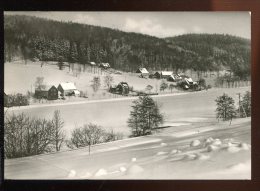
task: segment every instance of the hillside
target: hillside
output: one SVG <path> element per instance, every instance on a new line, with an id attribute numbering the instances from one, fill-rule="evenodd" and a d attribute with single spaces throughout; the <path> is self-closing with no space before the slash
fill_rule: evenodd
<path id="1" fill-rule="evenodd" d="M 177 49 L 181 51 L 189 51 L 196 55 L 195 63 L 194 61 L 190 67 L 190 68 L 202 70 L 202 71 L 206 69 L 211 70 L 217 70 L 222 67 L 226 67 L 230 69 L 238 76 L 244 78 L 250 75 L 250 67 L 251 59 L 250 61 L 251 49 L 251 44 L 249 40 L 242 38 L 229 35 L 215 34 L 188 34 L 175 37 L 167 38 L 165 39 L 168 44 L 168 46 Z"/>
<path id="2" fill-rule="evenodd" d="M 133 33 L 128 33 L 117 30 L 107 28 L 68 22 L 59 22 L 35 17 L 25 16 L 17 16 L 5 15 L 4 21 L 5 49 L 5 61 L 9 62 L 18 57 L 25 60 L 32 59 L 38 59 L 44 61 L 64 61 L 73 63 L 76 62 L 85 64 L 91 61 L 98 62 L 109 62 L 113 68 L 125 71 L 134 71 L 140 66 L 145 67 L 150 70 L 181 70 L 192 69 L 196 71 L 220 70 L 224 68 L 229 68 L 238 76 L 242 78 L 248 77 L 250 73 L 250 55 L 251 53 L 249 40 L 227 35 L 210 35 L 202 34 L 198 35 L 194 34 L 185 35 L 163 39 L 141 34 Z"/>

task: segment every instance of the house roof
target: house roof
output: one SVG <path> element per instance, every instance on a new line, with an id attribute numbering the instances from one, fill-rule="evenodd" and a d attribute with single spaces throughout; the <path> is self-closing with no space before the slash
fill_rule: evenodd
<path id="1" fill-rule="evenodd" d="M 74 95 L 80 95 L 80 91 L 78 90 L 76 90 L 72 91 L 76 94 Z"/>
<path id="2" fill-rule="evenodd" d="M 54 85 L 44 85 L 46 86 L 42 89 L 37 88 L 34 90 L 41 91 L 50 91 L 48 90 L 54 86 L 56 88 Z"/>
<path id="3" fill-rule="evenodd" d="M 172 73 L 169 77 L 173 79 L 175 79 L 174 75 Z"/>
<path id="4" fill-rule="evenodd" d="M 137 74 L 138 73 L 148 74 L 149 73 L 146 68 L 140 68 L 137 70 Z"/>
<path id="5" fill-rule="evenodd" d="M 101 65 L 106 67 L 110 67 L 109 63 L 101 63 Z"/>
<path id="6" fill-rule="evenodd" d="M 63 90 L 76 90 L 77 89 L 75 85 L 73 85 L 75 84 L 71 82 L 68 82 L 64 83 L 60 83 L 61 86 Z"/>

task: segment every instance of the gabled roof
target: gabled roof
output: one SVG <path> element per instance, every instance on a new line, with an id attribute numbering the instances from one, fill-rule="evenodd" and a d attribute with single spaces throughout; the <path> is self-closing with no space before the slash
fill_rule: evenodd
<path id="1" fill-rule="evenodd" d="M 48 90 L 54 86 L 56 88 L 54 85 L 44 85 L 46 86 L 42 89 L 37 88 L 34 90 L 41 91 L 50 91 Z"/>
<path id="2" fill-rule="evenodd" d="M 169 77 L 170 78 L 175 79 L 175 77 L 172 73 Z"/>
<path id="3" fill-rule="evenodd" d="M 148 74 L 149 73 L 146 68 L 140 68 L 135 72 L 139 73 Z"/>
<path id="4" fill-rule="evenodd" d="M 63 90 L 76 90 L 77 89 L 75 85 L 73 85 L 75 84 L 71 82 L 68 82 L 64 83 L 60 83 L 61 86 Z"/>

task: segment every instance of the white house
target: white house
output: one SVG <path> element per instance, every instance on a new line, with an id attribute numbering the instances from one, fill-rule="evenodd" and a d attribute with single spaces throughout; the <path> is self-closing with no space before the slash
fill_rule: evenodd
<path id="1" fill-rule="evenodd" d="M 80 95 L 79 89 L 78 91 L 74 83 L 70 82 L 65 82 L 67 83 L 60 83 L 57 89 L 59 90 L 57 91 L 60 91 L 63 96 L 73 95 L 78 96 Z"/>

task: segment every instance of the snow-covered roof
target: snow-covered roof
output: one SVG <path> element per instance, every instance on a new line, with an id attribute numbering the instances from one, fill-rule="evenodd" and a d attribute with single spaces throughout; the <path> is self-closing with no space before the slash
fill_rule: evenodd
<path id="1" fill-rule="evenodd" d="M 110 67 L 109 63 L 103 63 L 101 64 L 105 67 Z"/>
<path id="2" fill-rule="evenodd" d="M 136 71 L 139 73 L 148 74 L 149 73 L 146 68 L 140 68 Z"/>
<path id="3" fill-rule="evenodd" d="M 73 91 L 75 95 L 80 95 L 80 91 L 79 90 L 75 90 Z"/>
<path id="4" fill-rule="evenodd" d="M 73 85 L 75 84 L 71 82 L 67 82 L 65 83 L 60 83 L 60 84 L 64 91 L 65 90 L 76 90 L 77 89 L 75 85 Z"/>
<path id="5" fill-rule="evenodd" d="M 174 73 L 170 71 L 163 71 L 162 70 L 161 75 L 170 76 Z"/>
<path id="6" fill-rule="evenodd" d="M 174 75 L 172 74 L 168 77 L 172 77 L 170 78 L 175 79 Z"/>

